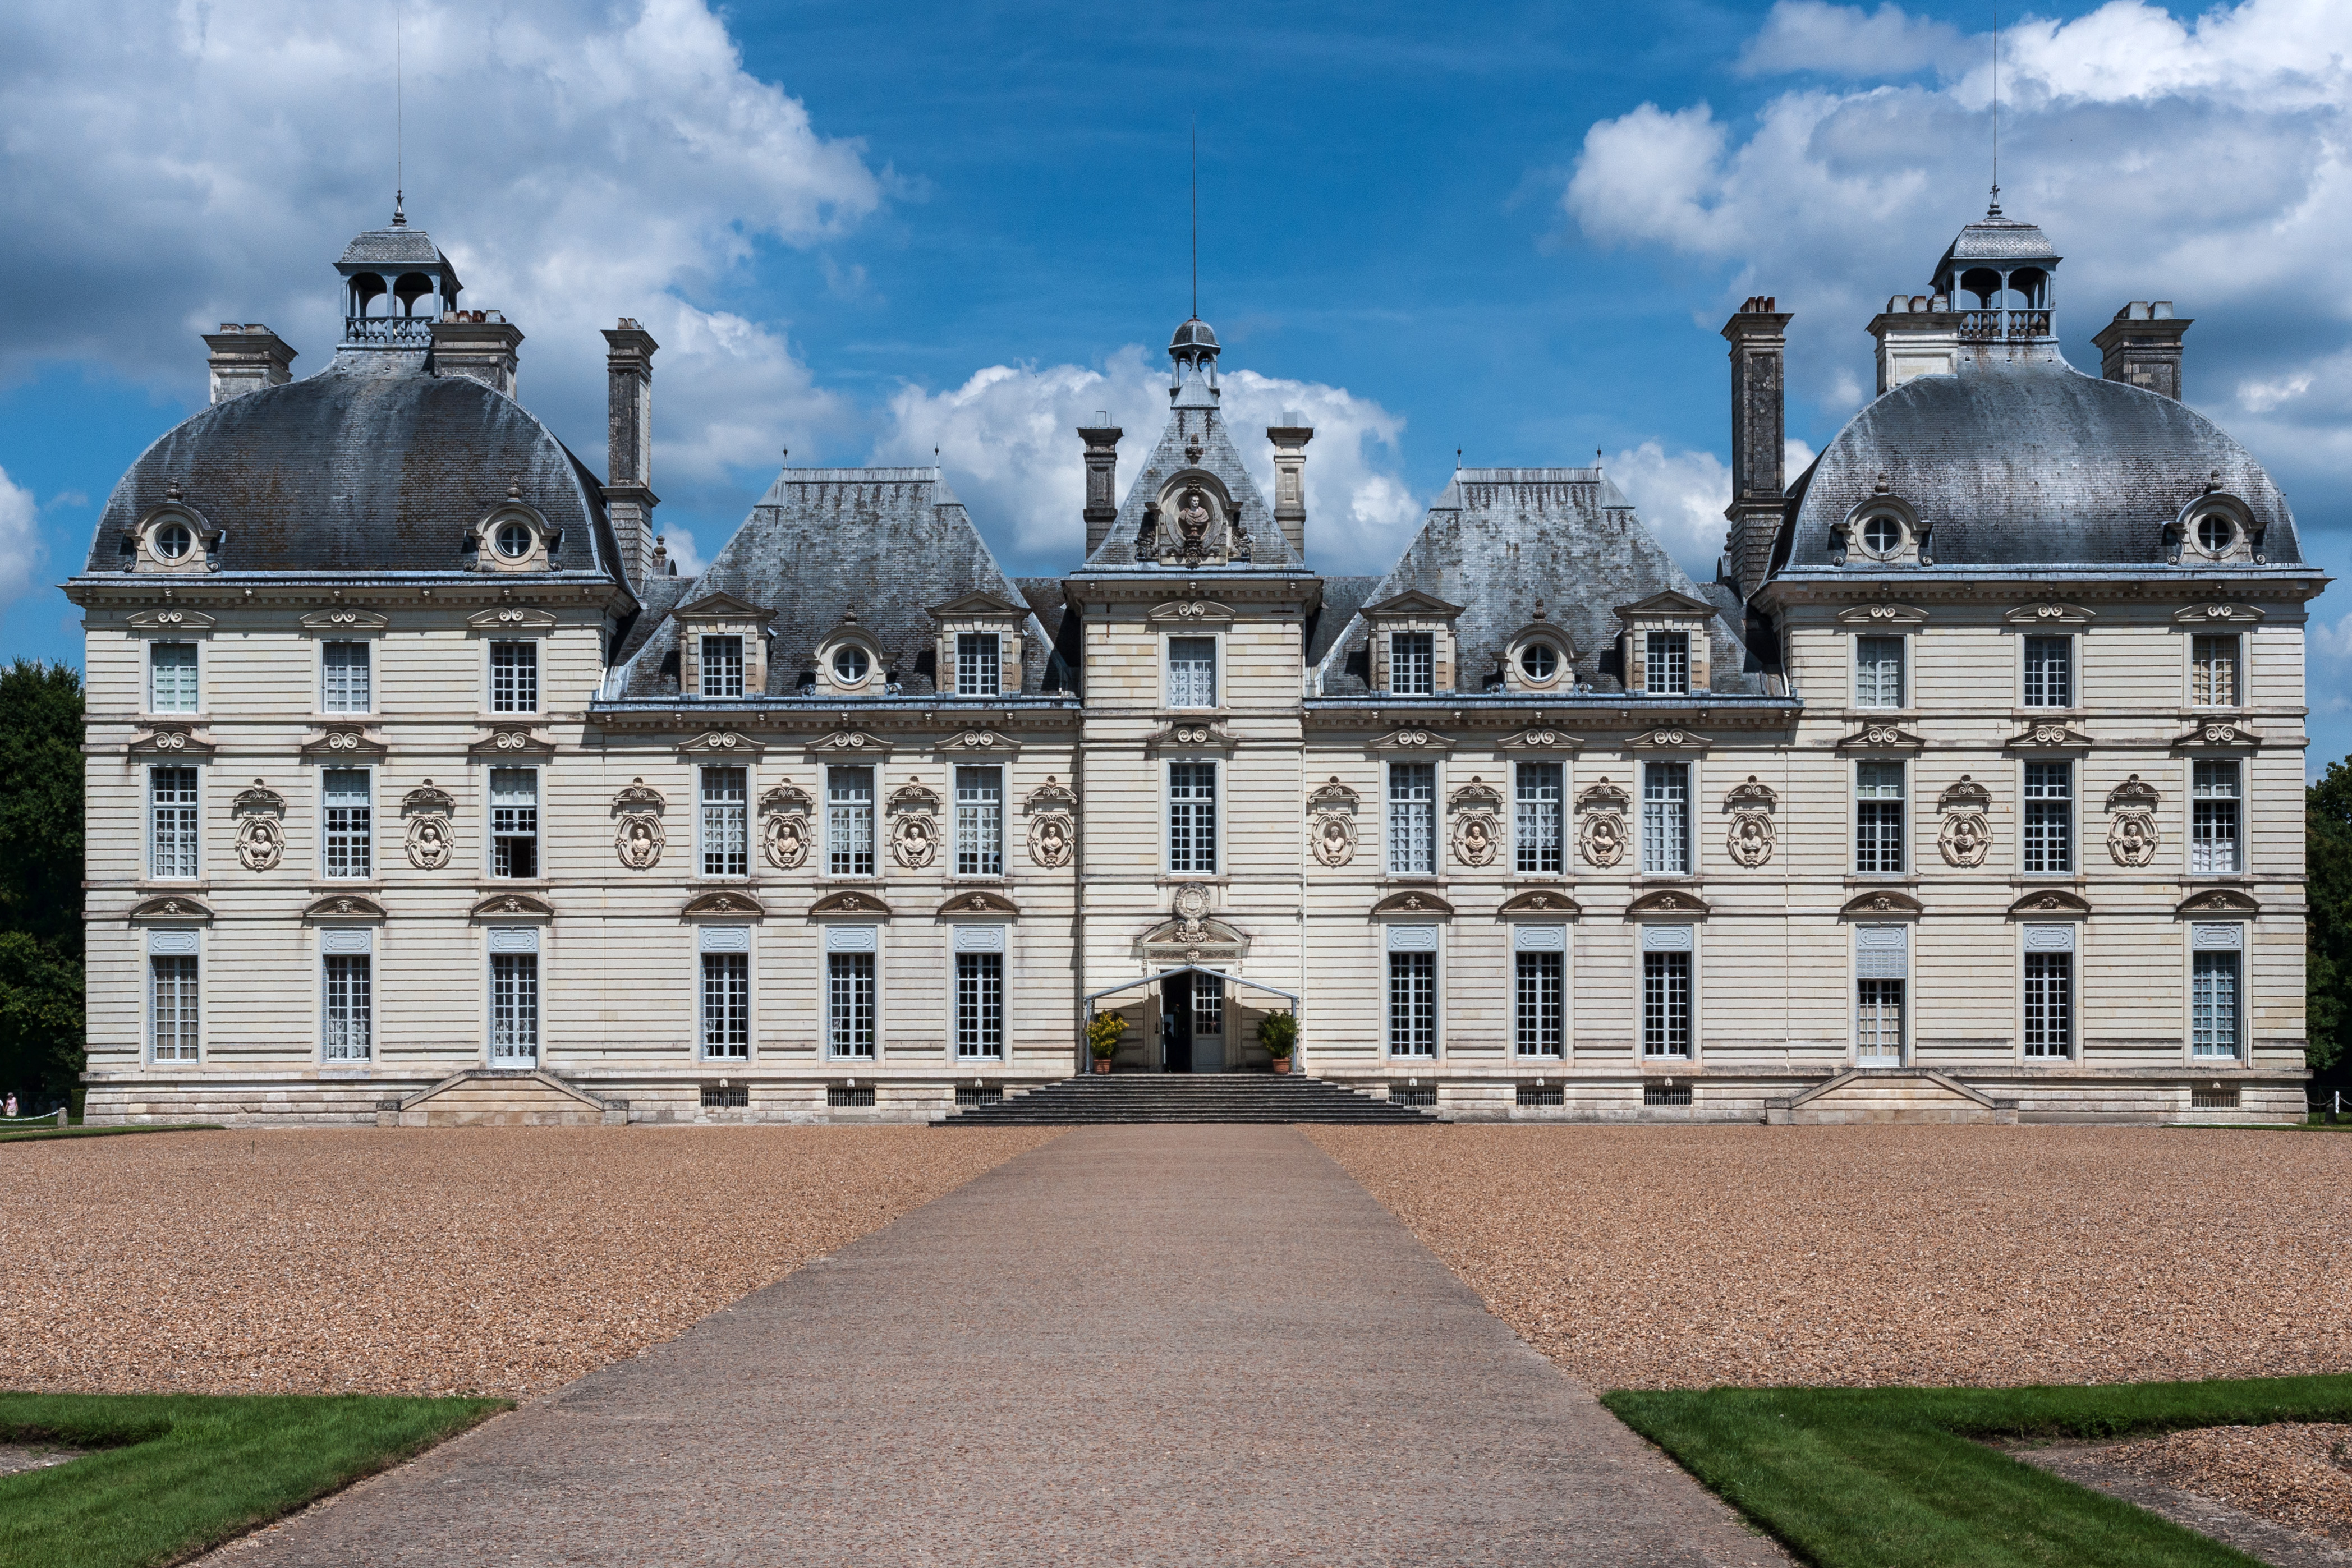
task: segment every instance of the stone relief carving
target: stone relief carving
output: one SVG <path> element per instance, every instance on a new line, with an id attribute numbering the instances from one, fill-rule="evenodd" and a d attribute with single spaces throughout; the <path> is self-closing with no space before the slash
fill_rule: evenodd
<path id="1" fill-rule="evenodd" d="M 1481 868 L 1495 862 L 1501 841 L 1500 817 L 1502 799 L 1498 791 L 1485 783 L 1482 777 L 1474 775 L 1469 784 L 1454 791 L 1449 799 L 1449 810 L 1455 816 L 1451 837 L 1454 855 L 1462 864 Z"/>
<path id="2" fill-rule="evenodd" d="M 1223 563 L 1228 557 L 1248 559 L 1250 544 L 1235 520 L 1229 517 L 1223 499 L 1202 481 L 1188 481 L 1160 503 L 1147 509 L 1157 528 L 1153 551 L 1164 564 L 1201 565 Z"/>
<path id="3" fill-rule="evenodd" d="M 1777 794 L 1768 786 L 1762 785 L 1755 775 L 1749 775 L 1743 783 L 1734 787 L 1726 796 L 1725 808 L 1729 816 L 1727 832 L 1727 848 L 1735 862 L 1751 870 L 1769 862 L 1776 845 L 1776 831 L 1771 813 L 1777 807 Z"/>
<path id="4" fill-rule="evenodd" d="M 788 784 L 779 784 L 761 793 L 759 810 L 766 820 L 762 831 L 763 852 L 770 864 L 782 870 L 796 870 L 804 863 L 810 846 L 811 798 L 803 791 Z"/>
<path id="5" fill-rule="evenodd" d="M 917 779 L 891 792 L 887 804 L 892 819 L 889 836 L 893 858 L 902 867 L 912 870 L 927 869 L 936 858 L 940 843 L 939 812 L 940 796 Z"/>
<path id="6" fill-rule="evenodd" d="M 1958 780 L 1946 788 L 1938 798 L 1937 808 L 1944 815 L 1937 844 L 1948 865 L 1972 869 L 1983 863 L 1990 847 L 1990 834 L 1988 814 L 1990 803 L 1990 790 L 1965 773 Z"/>
<path id="7" fill-rule="evenodd" d="M 232 817 L 236 821 L 236 852 L 241 864 L 249 871 L 261 872 L 275 868 L 282 858 L 284 844 L 282 821 L 285 811 L 285 800 L 257 777 L 252 787 L 239 792 L 232 806 Z"/>
<path id="8" fill-rule="evenodd" d="M 630 869 L 646 870 L 658 864 L 667 843 L 660 819 L 649 812 L 635 811 L 622 814 L 616 822 L 615 847 L 620 862 Z"/>
<path id="9" fill-rule="evenodd" d="M 1206 918 L 1211 905 L 1211 895 L 1207 887 L 1199 883 L 1184 883 L 1177 886 L 1171 897 L 1171 911 L 1177 922 L 1175 931 L 1166 939 L 1182 942 L 1200 942 L 1207 938 Z"/>
<path id="10" fill-rule="evenodd" d="M 1630 795 L 1605 777 L 1579 793 L 1576 805 L 1582 817 L 1578 834 L 1580 851 L 1588 863 L 1603 868 L 1613 866 L 1622 859 L 1629 842 L 1625 816 L 1630 805 Z"/>
<path id="11" fill-rule="evenodd" d="M 1308 797 L 1311 851 L 1321 864 L 1334 868 L 1350 863 L 1358 843 L 1355 818 L 1360 801 L 1355 791 L 1341 784 L 1336 773 Z"/>
<path id="12" fill-rule="evenodd" d="M 2117 865 L 2136 868 L 2147 866 L 2155 859 L 2158 842 L 2158 834 L 2152 814 L 2147 811 L 2126 810 L 2116 814 L 2111 823 L 2107 841 L 2112 858 Z"/>
<path id="13" fill-rule="evenodd" d="M 455 806 L 454 798 L 427 779 L 403 798 L 403 811 L 409 819 L 403 848 L 412 867 L 434 872 L 448 866 L 453 854 L 452 826 Z"/>
<path id="14" fill-rule="evenodd" d="M 1029 854 L 1034 864 L 1045 869 L 1058 869 L 1070 863 L 1075 849 L 1075 794 L 1049 774 L 1045 784 L 1031 791 L 1024 805 L 1029 819 L 1027 836 Z"/>

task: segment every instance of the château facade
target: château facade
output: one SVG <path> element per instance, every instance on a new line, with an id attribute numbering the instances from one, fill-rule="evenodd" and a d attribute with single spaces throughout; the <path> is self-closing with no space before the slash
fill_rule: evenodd
<path id="1" fill-rule="evenodd" d="M 2050 242 L 1994 209 L 1876 319 L 1878 392 L 1800 476 L 1783 473 L 1782 356 L 1789 315 L 1756 298 L 1729 319 L 1735 494 L 1717 580 L 1689 579 L 1598 466 L 1459 469 L 1384 577 L 1318 573 L 1302 479 L 1314 432 L 1295 415 L 1267 430 L 1275 493 L 1263 495 L 1222 412 L 1214 332 L 1192 319 L 1174 336 L 1168 422 L 1122 488 L 1118 428 L 1076 431 L 1087 495 L 1064 577 L 1007 577 L 939 468 L 785 468 L 704 571 L 677 575 L 653 520 L 650 335 L 625 318 L 609 332 L 610 471 L 596 476 L 517 401 L 518 328 L 460 304 L 456 268 L 399 218 L 342 256 L 345 337 L 323 371 L 293 380 L 293 350 L 260 325 L 210 333 L 213 405 L 163 435 L 121 479 L 68 593 L 87 612 L 89 1117 L 382 1123 L 924 1118 L 1084 1070 L 1086 1019 L 1124 1013 L 1118 1071 L 1264 1070 L 1255 1020 L 1295 1009 L 1302 1071 L 1457 1116 L 1638 1120 L 2281 1120 L 2303 1113 L 2305 619 L 2326 579 L 2304 560 L 2287 502 L 2244 448 L 2179 401 L 2184 319 L 2134 302 L 2099 334 L 2103 375 L 2074 371 L 2056 347 Z"/>

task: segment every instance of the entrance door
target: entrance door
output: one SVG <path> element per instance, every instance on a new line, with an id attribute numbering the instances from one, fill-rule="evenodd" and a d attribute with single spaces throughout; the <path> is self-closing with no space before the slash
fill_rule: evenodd
<path id="1" fill-rule="evenodd" d="M 1223 1071 L 1225 1068 L 1224 1013 L 1222 980 L 1213 976 L 1196 974 L 1192 977 L 1191 1057 L 1192 1071 L 1200 1072 Z"/>
<path id="2" fill-rule="evenodd" d="M 1188 1072 L 1192 1071 L 1192 974 L 1181 973 L 1166 976 L 1161 982 L 1162 1067 L 1168 1072 Z"/>

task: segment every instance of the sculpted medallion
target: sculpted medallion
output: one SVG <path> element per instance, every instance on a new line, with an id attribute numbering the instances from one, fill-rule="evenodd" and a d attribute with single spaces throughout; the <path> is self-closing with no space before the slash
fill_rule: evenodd
<path id="1" fill-rule="evenodd" d="M 658 864 L 665 846 L 665 836 L 659 818 L 649 812 L 639 811 L 626 813 L 620 817 L 616 825 L 615 848 L 621 863 L 632 869 L 646 870 Z"/>
<path id="2" fill-rule="evenodd" d="M 1990 835 L 1987 816 L 1980 810 L 1952 811 L 1945 816 L 1937 841 L 1939 850 L 1947 863 L 1955 867 L 1972 868 L 1981 865 L 1989 850 Z"/>
<path id="3" fill-rule="evenodd" d="M 1775 830 L 1769 815 L 1761 810 L 1737 810 L 1731 816 L 1727 837 L 1727 847 L 1733 860 L 1741 866 L 1751 869 L 1764 865 L 1770 860 L 1775 845 Z"/>
<path id="4" fill-rule="evenodd" d="M 1615 866 L 1622 858 L 1628 844 L 1623 816 L 1614 810 L 1591 811 L 1585 816 L 1579 833 L 1580 849 L 1587 862 L 1601 867 Z"/>

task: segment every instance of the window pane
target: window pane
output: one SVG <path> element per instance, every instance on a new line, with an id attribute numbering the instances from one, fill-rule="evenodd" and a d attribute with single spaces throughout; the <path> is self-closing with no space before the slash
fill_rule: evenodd
<path id="1" fill-rule="evenodd" d="M 2054 636 L 2025 638 L 2024 706 L 2063 707 L 2073 706 L 2074 685 L 2071 665 L 2072 638 Z"/>
<path id="2" fill-rule="evenodd" d="M 1564 778 L 1562 765 L 1556 763 L 1520 764 L 1517 770 L 1515 842 L 1516 868 L 1522 873 L 1556 873 L 1564 871 Z"/>
<path id="3" fill-rule="evenodd" d="M 828 873 L 838 876 L 870 876 L 875 874 L 875 791 L 873 768 L 865 767 L 846 767 L 829 769 L 826 819 Z"/>
<path id="4" fill-rule="evenodd" d="M 973 767 L 956 769 L 956 820 L 957 874 L 961 876 L 999 876 L 1003 874 L 1003 803 L 1002 769 L 992 767 Z"/>
<path id="5" fill-rule="evenodd" d="M 1169 705 L 1177 707 L 1213 707 L 1216 706 L 1216 641 L 1213 638 L 1171 638 L 1169 643 Z"/>
<path id="6" fill-rule="evenodd" d="M 492 644 L 492 711 L 524 713 L 539 711 L 537 644 L 533 643 L 499 643 Z"/>
<path id="7" fill-rule="evenodd" d="M 1688 820 L 1689 765 L 1685 763 L 1653 763 L 1644 765 L 1643 812 L 1643 868 L 1645 873 L 1664 874 L 1686 874 L 1690 867 Z"/>
<path id="8" fill-rule="evenodd" d="M 1405 633 L 1391 633 L 1390 690 L 1404 695 L 1428 695 L 1433 693 L 1433 634 L 1423 632 Z"/>
<path id="9" fill-rule="evenodd" d="M 198 959 L 194 956 L 158 956 L 151 958 L 152 985 L 152 1054 L 157 1061 L 198 1060 Z"/>
<path id="10" fill-rule="evenodd" d="M 1861 762 L 1856 765 L 1856 829 L 1855 868 L 1858 873 L 1874 874 L 1900 873 L 1904 869 L 1905 841 L 1904 765 L 1893 762 Z"/>
<path id="11" fill-rule="evenodd" d="M 2024 1054 L 2030 1058 L 2070 1057 L 2073 1037 L 2072 954 L 2060 953 L 2030 953 L 2025 956 L 2024 991 Z"/>
<path id="12" fill-rule="evenodd" d="M 492 874 L 503 877 L 535 878 L 539 873 L 539 815 L 536 769 L 523 768 L 492 768 L 490 775 L 492 816 Z"/>
<path id="13" fill-rule="evenodd" d="M 1003 1056 L 1003 956 L 998 954 L 961 953 L 956 956 L 956 1025 L 957 1054 L 961 1059 L 996 1058 Z M 1199 1019 L 1196 998 L 1196 1027 Z"/>
<path id="14" fill-rule="evenodd" d="M 828 955 L 827 1030 L 830 1052 L 835 1057 L 871 1058 L 875 1052 L 875 957 L 869 954 L 834 953 Z"/>
<path id="15" fill-rule="evenodd" d="M 1564 1046 L 1563 978 L 1564 953 L 1523 952 L 1517 954 L 1516 1041 L 1518 1055 L 1562 1057 Z"/>
<path id="16" fill-rule="evenodd" d="M 1643 954 L 1643 1049 L 1644 1057 L 1688 1057 L 1691 1051 L 1691 954 L 1652 952 Z"/>
<path id="17" fill-rule="evenodd" d="M 1434 1057 L 1436 1024 L 1435 954 L 1393 952 L 1389 955 L 1389 998 L 1391 1048 L 1392 1054 L 1412 1057 Z"/>
<path id="18" fill-rule="evenodd" d="M 1904 664 L 1905 640 L 1898 637 L 1864 637 L 1856 639 L 1856 706 L 1898 708 L 1904 706 Z"/>
<path id="19" fill-rule="evenodd" d="M 746 768 L 731 767 L 705 767 L 701 771 L 701 856 L 703 876 L 748 876 L 748 773 Z"/>
<path id="20" fill-rule="evenodd" d="M 1216 768 L 1213 763 L 1171 763 L 1169 777 L 1169 861 L 1171 871 L 1213 873 L 1216 871 Z"/>
<path id="21" fill-rule="evenodd" d="M 327 643 L 322 649 L 323 684 L 323 712 L 369 712 L 372 701 L 369 645 L 362 643 Z"/>
<path id="22" fill-rule="evenodd" d="M 1858 1059 L 1863 1064 L 1891 1065 L 1900 1063 L 1903 1050 L 1904 1002 L 1906 982 L 1896 979 L 1862 979 L 1857 982 L 1857 1039 Z"/>
<path id="23" fill-rule="evenodd" d="M 150 645 L 151 676 L 151 712 L 194 712 L 198 710 L 197 684 L 197 647 L 192 643 L 157 643 Z"/>
<path id="24" fill-rule="evenodd" d="M 335 878 L 366 878 L 372 874 L 372 810 L 369 771 L 365 769 L 327 769 L 322 772 L 322 874 Z"/>
<path id="25" fill-rule="evenodd" d="M 539 1038 L 539 991 L 538 954 L 493 954 L 491 959 L 491 1058 L 493 1061 L 523 1062 L 536 1061 Z"/>
<path id="26" fill-rule="evenodd" d="M 2192 874 L 2229 874 L 2242 870 L 2240 766 L 2234 759 L 2198 759 L 2193 762 L 2190 859 Z"/>
<path id="27" fill-rule="evenodd" d="M 2192 983 L 2192 1055 L 2202 1058 L 2236 1058 L 2240 1052 L 2239 954 L 2231 952 L 2200 952 L 2194 955 Z"/>
<path id="28" fill-rule="evenodd" d="M 737 953 L 706 953 L 701 956 L 702 983 L 702 1051 L 705 1057 L 747 1059 L 750 1035 L 750 987 L 749 955 Z"/>
<path id="29" fill-rule="evenodd" d="M 2023 854 L 2024 871 L 2029 873 L 2063 873 L 2073 870 L 2072 834 L 2072 763 L 2063 762 L 2028 762 L 2025 768 Z"/>
<path id="30" fill-rule="evenodd" d="M 1392 764 L 1389 770 L 1389 868 L 1391 873 L 1427 874 L 1434 873 L 1434 764 Z"/>
<path id="31" fill-rule="evenodd" d="M 1644 690 L 1658 695 L 1685 695 L 1690 690 L 1689 635 L 1684 632 L 1652 632 L 1645 635 Z"/>
<path id="32" fill-rule="evenodd" d="M 964 633 L 958 636 L 957 650 L 956 691 L 959 695 L 990 695 L 1001 693 L 1002 682 L 1001 641 L 997 633 Z"/>
<path id="33" fill-rule="evenodd" d="M 707 635 L 700 638 L 699 669 L 701 695 L 719 699 L 743 696 L 745 667 L 743 639 L 739 635 Z"/>
<path id="34" fill-rule="evenodd" d="M 331 1061 L 362 1061 L 370 1058 L 372 1048 L 372 956 L 364 954 L 329 954 L 324 958 L 325 1004 L 324 1057 Z"/>
<path id="35" fill-rule="evenodd" d="M 198 851 L 197 770 L 192 768 L 157 768 L 151 770 L 151 874 L 157 878 L 193 877 L 199 874 Z"/>

